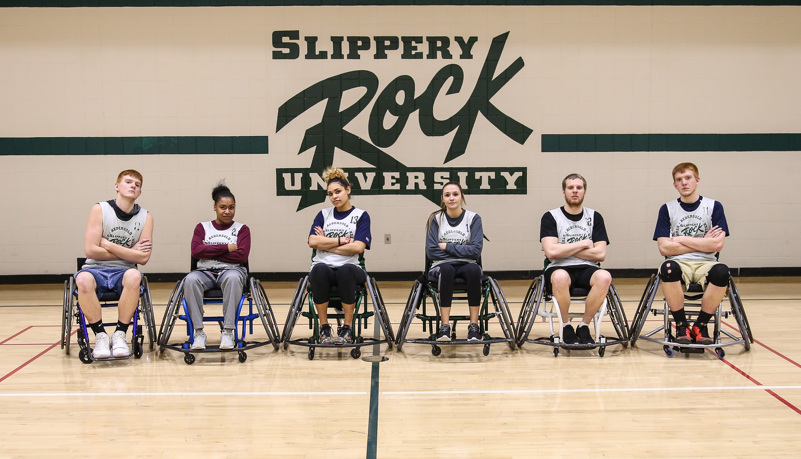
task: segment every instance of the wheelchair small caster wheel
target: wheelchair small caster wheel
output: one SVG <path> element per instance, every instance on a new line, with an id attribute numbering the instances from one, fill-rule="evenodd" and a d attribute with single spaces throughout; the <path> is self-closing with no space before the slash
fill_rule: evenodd
<path id="1" fill-rule="evenodd" d="M 195 356 L 193 355 L 194 354 L 186 353 L 184 357 L 184 360 L 186 364 L 191 365 L 195 362 Z"/>
<path id="2" fill-rule="evenodd" d="M 559 348 L 558 347 L 554 347 L 553 353 L 554 357 L 558 357 L 559 352 Z"/>
<path id="3" fill-rule="evenodd" d="M 283 350 L 287 350 L 289 346 L 289 343 L 285 341 L 283 344 Z"/>
<path id="4" fill-rule="evenodd" d="M 247 353 L 243 351 L 242 351 L 238 353 L 238 359 L 240 363 L 244 363 L 247 359 Z"/>
<path id="5" fill-rule="evenodd" d="M 599 357 L 604 357 L 605 353 L 605 346 L 602 346 L 598 348 Z"/>
<path id="6" fill-rule="evenodd" d="M 308 358 L 309 360 L 313 360 L 314 356 L 315 350 L 314 348 L 310 348 L 308 352 Z"/>
<path id="7" fill-rule="evenodd" d="M 435 345 L 433 346 L 432 347 L 432 355 L 434 356 L 438 356 L 440 355 L 442 351 L 440 347 Z"/>
<path id="8" fill-rule="evenodd" d="M 357 359 L 361 356 L 361 352 L 359 348 L 353 348 L 350 352 L 350 354 L 353 359 Z"/>
<path id="9" fill-rule="evenodd" d="M 489 344 L 485 344 L 483 347 L 483 354 L 484 356 L 488 356 L 490 352 L 490 346 Z"/>
<path id="10" fill-rule="evenodd" d="M 664 349 L 665 355 L 669 358 L 670 358 L 674 357 L 675 353 L 674 349 L 668 346 L 663 346 L 663 351 Z"/>
<path id="11" fill-rule="evenodd" d="M 79 352 L 79 358 L 82 363 L 86 364 L 90 364 L 92 363 L 92 359 L 89 355 L 89 353 L 88 349 L 81 349 Z"/>
<path id="12" fill-rule="evenodd" d="M 136 340 L 133 344 L 133 352 L 134 356 L 136 359 L 140 359 L 142 357 L 143 353 L 143 345 L 137 341 Z"/>
<path id="13" fill-rule="evenodd" d="M 725 356 L 725 353 L 723 349 L 721 348 L 717 348 L 716 347 L 715 352 L 717 356 L 720 360 L 723 360 Z"/>

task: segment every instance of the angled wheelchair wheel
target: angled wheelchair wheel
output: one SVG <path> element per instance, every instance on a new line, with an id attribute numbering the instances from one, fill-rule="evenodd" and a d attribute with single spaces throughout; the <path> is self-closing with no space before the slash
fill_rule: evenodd
<path id="1" fill-rule="evenodd" d="M 383 298 L 377 285 L 374 278 L 368 276 L 366 283 L 369 294 L 372 300 L 374 310 L 376 314 L 376 318 L 387 342 L 389 349 L 393 348 L 395 342 L 395 338 Z"/>
<path id="2" fill-rule="evenodd" d="M 609 289 L 607 296 L 608 309 L 610 318 L 618 337 L 624 341 L 623 346 L 627 347 L 630 336 L 629 325 L 618 293 L 613 283 Z"/>
<path id="3" fill-rule="evenodd" d="M 159 332 L 157 338 L 157 342 L 159 346 L 159 350 L 163 351 L 165 347 L 168 343 L 176 322 L 179 312 L 179 308 L 182 302 L 183 294 L 183 288 L 184 280 L 180 280 L 174 287 L 168 301 L 162 321 L 159 328 Z"/>
<path id="4" fill-rule="evenodd" d="M 633 347 L 643 329 L 647 316 L 650 311 L 658 287 L 659 281 L 657 274 L 652 274 L 639 302 L 637 310 L 633 318 L 631 327 L 630 328 L 630 343 Z"/>
<path id="5" fill-rule="evenodd" d="M 308 276 L 307 276 L 299 280 L 298 285 L 288 312 L 283 331 L 280 339 L 284 344 L 284 349 L 288 348 L 288 343 L 290 339 L 298 318 L 302 312 L 307 294 Z"/>
<path id="6" fill-rule="evenodd" d="M 734 315 L 743 340 L 746 351 L 750 350 L 751 345 L 754 341 L 751 329 L 737 288 L 733 280 L 730 275 L 729 282 L 729 290 L 728 294 L 732 311 Z"/>
<path id="7" fill-rule="evenodd" d="M 521 307 L 520 318 L 518 322 L 518 346 L 522 346 L 528 339 L 532 328 L 536 320 L 537 315 L 542 304 L 544 295 L 544 280 L 543 276 L 538 276 L 531 284 Z"/>
<path id="8" fill-rule="evenodd" d="M 66 356 L 70 354 L 70 342 L 72 331 L 71 332 L 74 313 L 74 298 L 73 293 L 75 288 L 74 277 L 71 276 L 68 280 L 65 281 L 64 292 L 62 315 L 61 349 L 65 349 Z"/>
<path id="9" fill-rule="evenodd" d="M 508 306 L 508 303 L 503 292 L 498 283 L 494 278 L 489 278 L 491 290 L 490 290 L 498 319 L 505 337 L 508 341 L 507 343 L 511 350 L 516 349 L 516 341 L 517 339 L 514 325 L 511 313 Z M 487 346 L 487 355 L 489 351 L 489 346 Z"/>
<path id="10" fill-rule="evenodd" d="M 142 276 L 143 293 L 140 299 L 140 308 L 142 311 L 145 323 L 145 328 L 147 332 L 148 343 L 149 345 L 149 350 L 153 351 L 157 338 L 156 326 L 154 314 L 151 294 L 146 276 Z"/>
<path id="11" fill-rule="evenodd" d="M 418 280 L 416 280 L 407 299 L 406 305 L 398 328 L 398 332 L 396 338 L 396 348 L 399 352 L 401 350 L 407 334 L 415 317 L 415 313 L 420 303 L 423 293 L 424 285 Z"/>
<path id="12" fill-rule="evenodd" d="M 256 304 L 259 315 L 266 333 L 275 350 L 279 349 L 280 336 L 278 334 L 277 324 L 268 298 L 260 281 L 254 278 L 251 278 L 250 290 Z"/>

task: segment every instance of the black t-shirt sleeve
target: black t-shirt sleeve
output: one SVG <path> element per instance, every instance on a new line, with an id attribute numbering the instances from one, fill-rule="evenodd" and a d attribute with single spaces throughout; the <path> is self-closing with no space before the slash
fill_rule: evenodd
<path id="1" fill-rule="evenodd" d="M 550 212 L 546 212 L 541 218 L 540 237 L 540 241 L 546 237 L 554 237 L 558 238 L 558 234 L 556 222 L 553 216 Z"/>
<path id="2" fill-rule="evenodd" d="M 593 229 L 592 238 L 593 242 L 597 242 L 604 241 L 608 244 L 610 244 L 605 226 L 604 220 L 601 214 L 596 211 L 594 217 Z"/>

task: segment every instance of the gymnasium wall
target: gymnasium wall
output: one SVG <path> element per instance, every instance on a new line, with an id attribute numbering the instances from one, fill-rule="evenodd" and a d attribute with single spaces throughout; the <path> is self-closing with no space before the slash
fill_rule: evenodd
<path id="1" fill-rule="evenodd" d="M 701 172 L 700 192 L 724 203 L 731 231 L 721 259 L 733 267 L 799 267 L 801 187 L 801 7 L 595 6 L 288 6 L 207 8 L 0 8 L 0 275 L 72 273 L 92 203 L 114 198 L 113 184 L 120 169 L 135 168 L 145 175 L 140 203 L 155 217 L 154 253 L 144 272 L 176 273 L 188 270 L 189 244 L 195 223 L 214 218 L 210 190 L 222 178 L 237 196 L 237 220 L 249 225 L 254 235 L 250 269 L 261 272 L 301 272 L 308 269 L 310 254 L 306 239 L 313 217 L 326 203 L 316 175 L 332 163 L 351 172 L 353 203 L 371 214 L 373 240 L 366 267 L 373 272 L 416 271 L 423 267 L 424 221 L 437 204 L 438 184 L 448 177 L 465 183 L 468 208 L 481 214 L 487 235 L 483 263 L 488 270 L 524 271 L 543 267 L 538 225 L 543 212 L 563 204 L 560 182 L 567 173 L 579 172 L 589 180 L 585 205 L 603 213 L 611 241 L 605 268 L 655 268 L 661 260 L 652 237 L 658 206 L 678 195 L 671 183 L 670 169 L 680 161 L 695 161 Z"/>

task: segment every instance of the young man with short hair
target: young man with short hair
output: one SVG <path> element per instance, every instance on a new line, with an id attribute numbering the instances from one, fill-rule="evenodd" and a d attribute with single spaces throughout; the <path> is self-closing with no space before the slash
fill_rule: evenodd
<path id="1" fill-rule="evenodd" d="M 79 303 L 88 325 L 96 335 L 92 358 L 98 359 L 127 357 L 130 353 L 126 340 L 126 334 L 139 300 L 140 292 L 141 274 L 135 266 L 147 264 L 152 248 L 153 216 L 134 202 L 141 195 L 142 175 L 134 170 L 125 170 L 120 173 L 114 186 L 117 194 L 115 199 L 95 204 L 91 209 L 85 233 L 84 248 L 87 259 L 83 267 L 75 276 Z M 103 326 L 101 308 L 97 295 L 112 291 L 119 294 L 117 327 L 110 340 Z"/>
<path id="2" fill-rule="evenodd" d="M 697 187 L 700 181 L 698 169 L 693 163 L 679 163 L 672 171 L 673 185 L 680 194 L 679 198 L 665 204 L 660 208 L 653 239 L 657 241 L 660 254 L 666 258 L 659 271 L 664 295 L 675 322 L 677 342 L 681 344 L 712 344 L 713 340 L 709 335 L 707 328 L 708 323 L 724 296 L 728 285 L 729 269 L 725 264 L 718 262 L 717 257 L 729 233 L 723 207 L 720 202 L 700 196 Z M 682 282 L 686 285 L 693 283 L 706 284 L 701 305 L 701 310 L 693 326 L 689 327 L 684 308 L 684 293 Z"/>
<path id="3" fill-rule="evenodd" d="M 586 189 L 586 181 L 580 174 L 569 174 L 562 182 L 563 195 L 565 199 L 565 205 L 545 213 L 542 218 L 540 236 L 543 250 L 549 262 L 544 273 L 546 289 L 550 288 L 554 297 L 559 304 L 561 320 L 563 324 L 561 332 L 562 342 L 566 344 L 591 344 L 595 342 L 590 334 L 589 325 L 603 303 L 612 281 L 611 274 L 598 266 L 605 259 L 607 246 L 609 242 L 603 218 L 600 213 L 583 206 Z M 589 289 L 589 293 L 586 298 L 584 316 L 576 329 L 571 325 L 568 313 L 570 305 L 570 286 Z"/>

